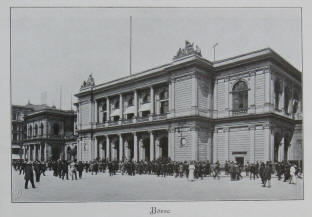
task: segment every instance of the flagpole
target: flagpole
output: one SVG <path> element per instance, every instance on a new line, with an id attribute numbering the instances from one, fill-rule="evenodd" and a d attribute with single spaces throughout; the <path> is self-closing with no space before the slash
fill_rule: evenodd
<path id="1" fill-rule="evenodd" d="M 130 77 L 132 74 L 132 16 L 130 16 Z"/>

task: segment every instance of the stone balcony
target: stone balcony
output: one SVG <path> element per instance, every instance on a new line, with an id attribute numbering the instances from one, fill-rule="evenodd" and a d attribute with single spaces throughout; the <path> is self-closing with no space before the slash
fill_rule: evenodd
<path id="1" fill-rule="evenodd" d="M 150 122 L 164 120 L 168 119 L 168 118 L 167 114 L 162 114 L 158 115 L 152 115 L 145 117 L 141 117 L 130 119 L 124 119 L 116 121 L 111 121 L 103 123 L 96 123 L 96 128 L 101 128 L 119 126 L 130 125 L 132 124 Z"/>

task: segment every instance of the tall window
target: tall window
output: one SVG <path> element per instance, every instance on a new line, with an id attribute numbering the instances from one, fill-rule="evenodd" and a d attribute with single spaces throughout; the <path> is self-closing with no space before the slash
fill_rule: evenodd
<path id="1" fill-rule="evenodd" d="M 166 89 L 164 90 L 159 94 L 160 104 L 160 114 L 164 114 L 168 113 L 169 103 L 168 99 L 169 95 L 168 94 L 168 90 Z"/>
<path id="2" fill-rule="evenodd" d="M 248 106 L 248 87 L 245 81 L 239 81 L 234 85 L 232 93 L 233 95 L 233 111 L 242 112 L 247 112 Z"/>
<path id="3" fill-rule="evenodd" d="M 149 103 L 150 103 L 151 99 L 150 98 L 150 94 L 149 93 L 145 93 L 143 96 L 142 100 L 142 104 Z"/>
<path id="4" fill-rule="evenodd" d="M 274 84 L 275 101 L 275 109 L 278 110 L 279 110 L 279 106 L 280 94 L 282 93 L 282 89 L 281 82 L 279 79 L 277 79 Z"/>
<path id="5" fill-rule="evenodd" d="M 34 133 L 34 136 L 37 136 L 38 134 L 38 127 L 36 123 L 35 127 L 34 131 L 35 129 Z"/>
<path id="6" fill-rule="evenodd" d="M 291 91 L 289 88 L 285 87 L 285 94 L 284 105 L 285 113 L 289 114 L 287 113 L 289 113 L 288 111 L 289 105 L 291 94 L 290 90 Z"/>
<path id="7" fill-rule="evenodd" d="M 296 90 L 294 94 L 293 105 L 293 111 L 291 112 L 296 113 L 297 113 L 298 107 L 298 105 L 299 99 L 298 94 Z"/>
<path id="8" fill-rule="evenodd" d="M 54 123 L 53 128 L 53 134 L 55 135 L 59 135 L 59 125 L 60 124 Z"/>
<path id="9" fill-rule="evenodd" d="M 29 128 L 29 137 L 32 137 L 32 130 L 33 130 L 31 125 Z"/>
<path id="10" fill-rule="evenodd" d="M 127 105 L 128 107 L 133 106 L 133 97 L 131 96 L 128 100 Z"/>
<path id="11" fill-rule="evenodd" d="M 43 128 L 43 123 L 41 123 L 40 128 L 40 135 L 43 135 L 43 131 L 44 127 Z"/>

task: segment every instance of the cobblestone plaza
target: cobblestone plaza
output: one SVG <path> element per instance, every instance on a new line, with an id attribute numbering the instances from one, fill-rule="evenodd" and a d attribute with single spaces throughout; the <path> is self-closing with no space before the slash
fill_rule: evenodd
<path id="1" fill-rule="evenodd" d="M 303 180 L 299 178 L 296 185 L 287 182 L 279 181 L 274 177 L 272 180 L 272 188 L 262 187 L 260 179 L 252 180 L 245 177 L 239 181 L 231 181 L 229 176 L 221 176 L 220 180 L 215 180 L 211 177 L 206 177 L 202 180 L 198 180 L 193 182 L 188 181 L 185 177 L 181 178 L 175 178 L 169 175 L 165 178 L 152 175 L 141 175 L 131 176 L 118 174 L 110 177 L 107 173 L 100 173 L 97 175 L 91 175 L 91 173 L 84 173 L 81 180 L 63 180 L 53 176 L 51 171 L 47 171 L 46 176 L 42 176 L 39 183 L 35 183 L 36 188 L 24 190 L 24 180 L 23 175 L 19 175 L 14 170 L 12 173 L 12 201 L 17 202 L 83 202 L 124 201 L 188 201 L 211 200 L 244 200 L 248 199 L 261 200 L 280 200 L 303 199 Z"/>

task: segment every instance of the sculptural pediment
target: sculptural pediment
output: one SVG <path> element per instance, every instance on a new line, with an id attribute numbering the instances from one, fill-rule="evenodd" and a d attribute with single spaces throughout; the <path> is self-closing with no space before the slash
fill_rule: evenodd
<path id="1" fill-rule="evenodd" d="M 175 60 L 185 56 L 192 55 L 196 54 L 194 55 L 202 56 L 201 53 L 201 52 L 200 48 L 196 45 L 194 49 L 194 43 L 190 43 L 190 42 L 186 40 L 185 43 L 185 47 L 183 48 L 179 48 L 176 55 L 172 58 Z"/>
<path id="2" fill-rule="evenodd" d="M 91 87 L 95 85 L 94 79 L 92 75 L 92 73 L 91 73 L 88 78 L 87 80 L 83 81 L 82 86 L 81 84 L 80 90 L 86 88 Z"/>

